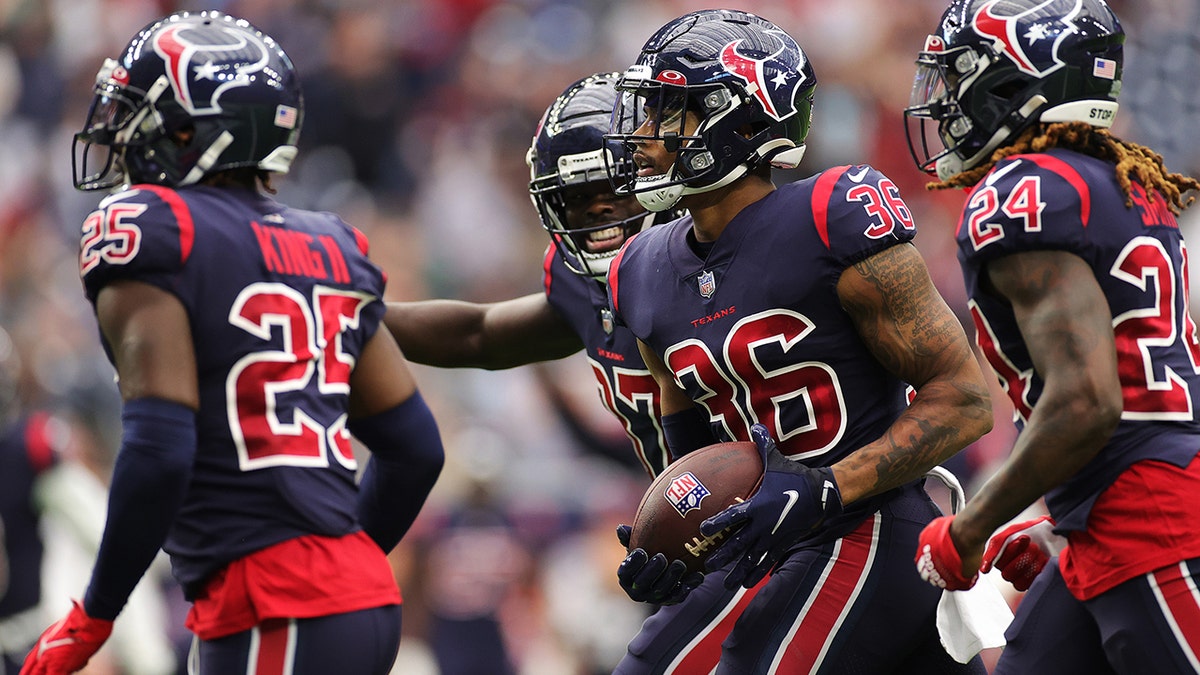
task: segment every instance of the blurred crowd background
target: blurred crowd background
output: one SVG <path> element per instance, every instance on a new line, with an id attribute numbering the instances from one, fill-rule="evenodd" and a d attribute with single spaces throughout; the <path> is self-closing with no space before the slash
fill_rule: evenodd
<path id="1" fill-rule="evenodd" d="M 178 9 L 218 9 L 246 18 L 277 39 L 302 73 L 307 105 L 300 157 L 292 174 L 276 182 L 280 200 L 301 207 L 335 211 L 370 236 L 373 258 L 389 272 L 388 299 L 456 298 L 486 303 L 540 290 L 540 263 L 547 240 L 528 198 L 525 154 L 541 112 L 566 85 L 591 72 L 625 69 L 655 28 L 686 11 L 722 5 L 676 0 L 256 0 L 201 3 L 144 0 L 0 0 L 0 326 L 12 339 L 8 362 L 20 364 L 19 406 L 53 412 L 64 430 L 65 462 L 79 474 L 68 493 L 93 495 L 95 515 L 103 513 L 103 489 L 119 439 L 119 398 L 76 272 L 79 225 L 100 196 L 72 190 L 69 142 L 84 120 L 96 71 L 104 57 L 117 56 L 129 37 L 151 20 Z M 623 556 L 613 526 L 630 520 L 649 478 L 633 462 L 622 429 L 600 406 L 588 368 L 581 355 L 541 366 L 498 372 L 415 368 L 419 382 L 440 423 L 448 453 L 448 467 L 418 525 L 392 557 L 406 600 L 403 649 L 395 672 L 422 675 L 590 675 L 609 672 L 645 615 L 615 584 L 615 568 Z M 758 0 L 732 6 L 756 12 L 789 30 L 808 53 L 818 75 L 814 122 L 803 167 L 778 179 L 799 179 L 834 165 L 869 162 L 897 181 L 918 223 L 918 243 L 942 292 L 970 330 L 952 239 L 962 195 L 927 192 L 907 153 L 901 111 L 908 101 L 916 54 L 944 7 L 943 0 Z M 1200 0 L 1111 0 L 1129 35 L 1118 135 L 1156 148 L 1172 170 L 1200 176 L 1200 74 Z M 145 620 L 128 619 L 132 640 L 109 647 L 87 672 L 126 675 L 176 672 L 188 637 L 181 625 L 186 606 L 161 569 L 146 590 Z M 61 614 L 87 583 L 93 544 L 51 521 L 46 599 L 51 615 Z M 1013 434 L 1002 392 L 996 390 L 997 428 L 953 463 L 969 492 L 1008 449 Z M 1200 210 L 1183 219 L 1193 229 Z"/>

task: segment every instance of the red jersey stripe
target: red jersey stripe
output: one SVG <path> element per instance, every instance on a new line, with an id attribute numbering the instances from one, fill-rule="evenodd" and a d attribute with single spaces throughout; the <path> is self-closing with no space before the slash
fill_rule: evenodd
<path id="1" fill-rule="evenodd" d="M 611 290 L 610 297 L 613 310 L 620 314 L 619 302 L 618 275 L 619 266 L 624 253 L 630 243 L 637 235 L 632 236 L 620 248 L 610 264 L 607 280 Z"/>
<path id="2" fill-rule="evenodd" d="M 820 585 L 810 597 L 808 603 L 797 618 L 784 642 L 783 650 L 775 656 L 770 672 L 789 673 L 815 673 L 821 665 L 833 638 L 853 606 L 868 576 L 878 551 L 881 516 L 877 513 L 865 521 L 854 531 L 837 542 L 832 556 L 825 567 Z"/>
<path id="3" fill-rule="evenodd" d="M 1200 659 L 1196 656 L 1200 649 L 1200 600 L 1195 581 L 1184 562 L 1157 570 L 1148 575 L 1150 585 L 1181 649 L 1196 670 L 1200 672 Z"/>
<path id="4" fill-rule="evenodd" d="M 722 644 L 732 630 L 734 625 L 751 601 L 770 579 L 769 575 L 751 589 L 742 589 L 723 610 L 720 615 L 685 648 L 676 661 L 667 668 L 664 675 L 685 675 L 691 673 L 710 673 L 714 671 L 720 660 Z"/>
<path id="5" fill-rule="evenodd" d="M 552 274 L 551 270 L 553 261 L 556 254 L 556 244 L 552 243 L 545 251 L 543 262 L 543 269 L 544 275 L 543 284 L 546 295 L 550 294 L 552 283 Z"/>
<path id="6" fill-rule="evenodd" d="M 252 634 L 252 641 L 249 658 L 254 664 L 253 669 L 249 670 L 250 675 L 292 675 L 295 649 L 296 625 L 295 619 L 270 619 L 262 622 L 260 626 L 255 627 Z"/>
<path id="7" fill-rule="evenodd" d="M 1083 226 L 1087 227 L 1090 219 L 1091 203 L 1090 187 L 1076 169 L 1059 158 L 1047 154 L 1037 153 L 1038 154 L 1016 155 L 1008 159 L 1019 159 L 1028 161 L 1035 164 L 1044 169 L 1057 174 L 1069 183 L 1079 194 L 1081 207 L 1080 217 Z"/>
<path id="8" fill-rule="evenodd" d="M 180 261 L 183 265 L 188 261 L 194 244 L 195 236 L 194 224 L 190 210 L 185 202 L 175 190 L 163 186 L 148 184 L 136 185 L 136 189 L 145 190 L 151 192 L 168 204 L 179 228 L 180 250 Z"/>
<path id="9" fill-rule="evenodd" d="M 812 194 L 812 206 L 815 225 L 818 233 L 822 241 L 828 248 L 830 244 L 828 229 L 829 202 L 839 178 L 851 167 L 847 166 L 838 166 L 823 172 L 818 178 L 814 186 Z"/>

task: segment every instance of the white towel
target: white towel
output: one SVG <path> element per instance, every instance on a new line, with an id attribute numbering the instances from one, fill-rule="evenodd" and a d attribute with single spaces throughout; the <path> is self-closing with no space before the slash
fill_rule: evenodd
<path id="1" fill-rule="evenodd" d="M 940 639 L 947 652 L 958 662 L 966 663 L 982 650 L 1006 645 L 1004 633 L 1014 616 L 1001 591 L 989 579 L 990 574 L 982 576 L 971 589 L 963 591 L 943 591 L 938 605 L 936 621 Z"/>
<path id="2" fill-rule="evenodd" d="M 1004 633 L 1013 618 L 1013 614 L 1004 596 L 989 578 L 990 574 L 981 576 L 972 588 L 964 591 L 943 591 L 937 608 L 936 623 L 941 643 L 949 654 L 959 663 L 967 663 L 983 649 L 1005 646 Z M 951 495 L 951 512 L 956 513 L 966 501 L 964 491 L 956 477 L 943 467 L 937 466 L 926 474 L 941 481 L 949 488 Z"/>

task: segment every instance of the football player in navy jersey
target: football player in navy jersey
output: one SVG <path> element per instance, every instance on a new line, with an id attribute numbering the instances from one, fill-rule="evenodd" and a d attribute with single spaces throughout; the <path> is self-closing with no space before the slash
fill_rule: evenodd
<path id="1" fill-rule="evenodd" d="M 948 589 L 968 589 L 982 571 L 997 565 L 1019 588 L 1027 586 L 995 673 L 1195 673 L 1200 669 L 1200 602 L 1195 591 L 1200 568 L 1200 419 L 1200 341 L 1189 308 L 1188 251 L 1175 220 L 1200 182 L 1167 170 L 1156 152 L 1116 137 L 1109 130 L 1118 108 L 1125 34 L 1117 17 L 1103 1 L 955 0 L 919 54 L 909 117 L 909 140 L 918 166 L 940 179 L 930 187 L 968 189 L 956 239 L 978 343 L 1010 398 L 1019 434 L 1009 457 L 957 516 L 938 519 L 923 532 L 915 561 L 929 582 Z M 1060 555 L 1042 566 L 1049 551 L 1032 546 L 1034 528 L 1049 525 L 1067 542 Z M 1049 521 L 1014 523 L 992 534 L 1044 495 Z"/>
<path id="2" fill-rule="evenodd" d="M 657 385 L 643 365 L 633 335 L 613 324 L 603 284 L 611 259 L 627 238 L 655 223 L 656 214 L 647 211 L 634 198 L 614 196 L 605 171 L 605 138 L 615 99 L 616 73 L 596 73 L 570 84 L 546 110 L 538 126 L 526 158 L 531 170 L 530 197 L 551 240 L 543 261 L 543 292 L 489 304 L 444 299 L 388 303 L 385 323 L 410 361 L 434 366 L 503 369 L 557 359 L 585 350 L 600 390 L 602 403 L 623 423 L 639 461 L 650 476 L 656 476 L 670 459 L 660 426 Z"/>
<path id="3" fill-rule="evenodd" d="M 173 14 L 142 29 L 117 60 L 107 59 L 99 72 L 86 126 L 77 136 L 76 186 L 86 190 L 117 187 L 83 223 L 80 257 L 81 277 L 120 384 L 123 434 L 112 477 L 105 529 L 87 591 L 63 619 L 46 630 L 26 659 L 23 675 L 75 672 L 102 646 L 131 591 L 161 546 L 170 556 L 174 573 L 191 604 L 186 624 L 195 635 L 190 671 L 201 673 L 388 673 L 400 640 L 401 598 L 386 556 L 411 524 L 440 472 L 444 457 L 438 430 L 390 333 L 380 330 L 385 275 L 368 257 L 366 237 L 333 215 L 292 209 L 270 198 L 270 174 L 289 170 L 303 118 L 302 98 L 294 66 L 276 43 L 243 20 L 211 11 Z M 352 436 L 371 452 L 359 485 Z"/>
<path id="4" fill-rule="evenodd" d="M 60 462 L 60 447 L 53 417 L 46 412 L 23 410 L 18 392 L 19 359 L 13 342 L 5 330 L 0 327 L 0 673 L 17 673 L 25 655 L 44 627 L 41 611 L 43 561 L 45 550 L 41 529 L 43 509 L 36 496 L 38 481 Z"/>
<path id="5" fill-rule="evenodd" d="M 627 239 L 657 222 L 679 214 L 672 208 L 660 213 L 646 211 L 632 195 L 614 196 L 606 170 L 606 155 L 612 145 L 604 140 L 617 97 L 617 73 L 595 73 L 572 84 L 545 110 L 527 157 L 531 170 L 530 194 L 542 224 L 552 238 L 543 265 L 544 292 L 487 305 L 450 300 L 389 303 L 385 322 L 411 361 L 443 367 L 477 367 L 498 369 L 565 357 L 584 348 L 604 406 L 621 420 L 632 442 L 633 451 L 651 479 L 672 459 L 665 438 L 676 425 L 687 431 L 695 413 L 691 409 L 661 418 L 657 383 L 645 367 L 635 339 L 628 329 L 613 322 L 604 284 L 612 258 Z M 737 615 L 757 590 L 726 589 L 715 574 L 702 584 L 698 578 L 635 588 L 631 579 L 622 579 L 622 587 L 635 600 L 658 605 L 675 603 L 687 596 L 687 620 L 673 615 L 669 622 L 657 615 L 649 618 L 636 641 L 652 641 L 655 658 L 665 664 L 676 660 L 684 672 L 709 672 L 716 666 L 721 644 Z M 627 544 L 628 530 L 622 529 L 623 543 Z"/>
<path id="6" fill-rule="evenodd" d="M 717 547 L 705 566 L 731 588 L 767 583 L 741 612 L 723 648 L 717 673 L 983 673 L 980 658 L 957 664 L 941 646 L 934 618 L 940 594 L 912 573 L 909 560 L 920 530 L 941 513 L 922 485 L 924 474 L 991 429 L 988 389 L 962 327 L 938 294 L 914 245 L 915 223 L 892 181 L 868 165 L 834 167 L 805 180 L 777 187 L 771 180 L 771 167 L 796 167 L 804 151 L 816 81 L 812 66 L 792 35 L 761 17 L 735 10 L 702 10 L 674 19 L 652 36 L 621 80 L 611 136 L 629 151 L 614 155 L 634 180 L 615 179 L 618 194 L 633 193 L 649 210 L 686 207 L 688 216 L 634 236 L 614 260 L 607 280 L 615 314 L 640 339 L 646 363 L 660 384 L 665 415 L 700 405 L 707 425 L 687 442 L 668 439 L 676 452 L 717 440 L 755 441 L 766 465 L 761 485 L 751 498 L 704 521 L 700 529 Z M 680 565 L 634 548 L 617 573 L 643 584 L 666 584 L 679 577 Z M 624 672 L 689 672 L 661 660 L 654 640 L 633 641 Z M 659 616 L 687 621 L 687 602 L 663 609 Z"/>

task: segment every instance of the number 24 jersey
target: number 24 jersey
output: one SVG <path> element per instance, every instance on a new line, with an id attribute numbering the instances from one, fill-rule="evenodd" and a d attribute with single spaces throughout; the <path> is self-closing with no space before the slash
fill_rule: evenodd
<path id="1" fill-rule="evenodd" d="M 1047 495 L 1047 504 L 1061 529 L 1083 529 L 1093 499 L 1133 462 L 1156 458 L 1184 468 L 1200 448 L 1195 406 L 1200 399 L 1200 342 L 1189 310 L 1188 251 L 1174 215 L 1167 209 L 1164 198 L 1133 182 L 1130 206 L 1116 181 L 1113 164 L 1064 149 L 1046 152 L 1005 158 L 970 192 L 956 234 L 976 340 L 1002 384 L 1014 409 L 1014 421 L 1022 429 L 1044 387 L 1022 338 L 1010 304 L 988 291 L 982 280 L 986 263 L 1006 255 L 1033 250 L 1060 250 L 1076 254 L 1091 267 L 1111 311 L 1124 409 L 1117 429 L 1101 452 L 1081 471 Z"/>

